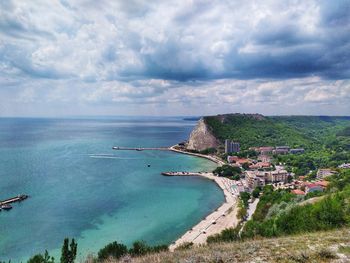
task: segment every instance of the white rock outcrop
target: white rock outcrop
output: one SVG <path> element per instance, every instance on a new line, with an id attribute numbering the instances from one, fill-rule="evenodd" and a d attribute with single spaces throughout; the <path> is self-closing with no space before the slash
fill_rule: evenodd
<path id="1" fill-rule="evenodd" d="M 187 148 L 190 150 L 195 150 L 200 151 L 204 150 L 208 148 L 215 148 L 219 145 L 219 141 L 217 139 L 212 133 L 209 128 L 206 124 L 204 119 L 202 118 L 201 118 L 192 132 L 191 132 Z"/>

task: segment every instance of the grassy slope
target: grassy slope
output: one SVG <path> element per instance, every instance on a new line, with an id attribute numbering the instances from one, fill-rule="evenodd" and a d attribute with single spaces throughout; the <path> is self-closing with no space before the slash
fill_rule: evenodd
<path id="1" fill-rule="evenodd" d="M 148 255 L 138 258 L 130 259 L 126 262 L 144 263 L 153 262 L 219 262 L 306 262 L 329 262 L 343 260 L 338 262 L 350 262 L 350 229 L 345 228 L 335 231 L 321 232 L 270 239 L 263 239 L 250 241 L 227 243 L 215 244 L 208 246 L 196 247 L 188 250 L 176 251 L 174 253 L 166 252 Z M 105 262 L 118 262 L 113 260 Z M 127 261 L 118 261 L 122 263 Z"/>
<path id="2" fill-rule="evenodd" d="M 222 141 L 228 138 L 239 141 L 244 148 L 255 146 L 262 146 L 269 145 L 273 146 L 282 145 L 288 145 L 292 147 L 303 147 L 307 149 L 315 149 L 320 143 L 324 144 L 325 140 L 331 140 L 336 138 L 336 134 L 345 130 L 345 128 L 350 126 L 350 117 L 336 117 L 314 116 L 286 116 L 266 117 L 259 115 L 228 114 L 228 115 L 211 116 L 205 117 L 205 121 L 211 128 L 215 136 Z"/>

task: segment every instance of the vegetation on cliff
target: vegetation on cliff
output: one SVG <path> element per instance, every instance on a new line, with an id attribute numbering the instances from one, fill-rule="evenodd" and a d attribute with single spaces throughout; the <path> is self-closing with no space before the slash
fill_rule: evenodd
<path id="1" fill-rule="evenodd" d="M 209 116 L 203 118 L 205 122 L 211 130 L 213 135 L 222 142 L 226 139 L 230 139 L 241 143 L 241 148 L 246 149 L 250 147 L 265 146 L 269 145 L 273 146 L 282 145 L 287 145 L 293 148 L 303 147 L 309 150 L 319 149 L 320 144 L 331 143 L 340 138 L 336 138 L 348 133 L 346 127 L 350 126 L 350 117 L 306 116 L 278 116 L 270 117 L 254 114 L 229 114 L 225 115 Z"/>
<path id="2" fill-rule="evenodd" d="M 229 114 L 225 115 L 209 116 L 203 118 L 205 122 L 212 134 L 223 144 L 225 139 L 229 139 L 240 142 L 244 154 L 250 147 L 287 145 L 292 148 L 304 148 L 306 153 L 297 155 L 292 154 L 275 156 L 276 162 L 286 163 L 288 170 L 298 175 L 304 175 L 319 168 L 331 167 L 335 167 L 350 160 L 350 138 L 349 133 L 350 117 L 309 116 L 277 116 L 269 117 L 256 114 Z"/>

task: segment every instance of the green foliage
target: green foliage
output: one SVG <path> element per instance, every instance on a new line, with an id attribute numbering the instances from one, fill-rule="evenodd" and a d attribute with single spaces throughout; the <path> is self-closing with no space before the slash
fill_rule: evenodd
<path id="1" fill-rule="evenodd" d="M 243 162 L 242 167 L 244 170 L 248 170 L 250 165 L 249 163 L 244 163 Z"/>
<path id="2" fill-rule="evenodd" d="M 166 245 L 149 246 L 143 241 L 137 241 L 135 242 L 134 242 L 132 247 L 129 251 L 129 254 L 133 256 L 139 256 L 144 255 L 150 253 L 154 253 L 168 250 L 168 246 Z"/>
<path id="3" fill-rule="evenodd" d="M 223 142 L 226 138 L 240 142 L 243 151 L 236 155 L 246 157 L 254 151 L 245 151 L 250 147 L 288 145 L 292 148 L 305 148 L 306 152 L 305 154 L 278 156 L 278 162 L 285 162 L 296 175 L 306 175 L 311 171 L 325 167 L 335 167 L 344 162 L 350 161 L 350 138 L 349 134 L 350 128 L 350 117 L 305 116 L 289 116 L 267 117 L 259 115 L 231 114 L 206 117 L 204 119 L 216 137 Z"/>
<path id="4" fill-rule="evenodd" d="M 255 158 L 259 155 L 258 154 L 256 151 L 252 150 L 243 150 L 245 151 L 241 151 L 237 153 L 235 153 L 233 154 L 241 158 Z"/>
<path id="5" fill-rule="evenodd" d="M 61 263 L 74 263 L 75 257 L 76 259 L 77 249 L 77 244 L 74 239 L 72 239 L 70 245 L 69 242 L 69 238 L 65 238 L 64 241 L 61 252 Z"/>
<path id="6" fill-rule="evenodd" d="M 241 192 L 240 195 L 240 197 L 242 201 L 245 208 L 248 208 L 249 204 L 248 202 L 251 196 L 248 192 Z"/>
<path id="7" fill-rule="evenodd" d="M 350 127 L 347 127 L 345 128 L 339 132 L 338 131 L 337 136 L 350 136 Z"/>
<path id="8" fill-rule="evenodd" d="M 205 121 L 211 128 L 214 134 L 219 140 L 224 141 L 225 139 L 229 139 L 239 141 L 243 150 L 251 147 L 271 145 L 271 146 L 282 145 L 286 144 L 292 147 L 302 147 L 309 148 L 311 144 L 316 143 L 314 139 L 311 140 L 301 132 L 283 119 L 279 119 L 278 117 L 267 117 L 251 115 L 232 114 L 232 115 L 224 115 L 224 122 L 221 117 L 215 116 L 205 117 Z"/>
<path id="9" fill-rule="evenodd" d="M 280 190 L 274 191 L 272 185 L 268 185 L 263 188 L 263 192 L 262 196 L 260 196 L 258 205 L 257 206 L 255 213 L 253 215 L 253 219 L 256 221 L 263 221 L 268 213 L 270 208 L 271 207 L 275 204 L 278 204 L 282 202 L 288 203 L 293 201 L 296 197 L 288 191 L 286 190 Z"/>
<path id="10" fill-rule="evenodd" d="M 239 227 L 235 227 L 237 228 L 232 228 L 224 229 L 221 233 L 210 236 L 207 238 L 207 242 L 208 244 L 212 243 L 223 242 L 230 242 L 235 241 L 239 239 Z"/>
<path id="11" fill-rule="evenodd" d="M 342 170 L 341 172 L 330 177 L 329 179 L 331 183 L 330 184 L 330 188 L 331 188 L 342 191 L 343 190 L 348 186 L 350 185 L 350 170 Z"/>
<path id="12" fill-rule="evenodd" d="M 344 193 L 339 193 L 328 196 L 314 204 L 299 205 L 295 205 L 288 209 L 281 209 L 279 214 L 263 220 L 256 220 L 254 217 L 252 221 L 247 223 L 242 235 L 243 238 L 250 238 L 258 236 L 269 237 L 308 232 L 324 230 L 327 230 L 343 226 L 349 223 L 350 215 L 350 207 L 349 202 L 350 192 L 342 192 Z"/>
<path id="13" fill-rule="evenodd" d="M 257 187 L 252 191 L 252 195 L 254 198 L 258 198 L 260 196 L 261 188 L 262 187 Z"/>
<path id="14" fill-rule="evenodd" d="M 40 254 L 35 255 L 26 262 L 28 263 L 54 263 L 54 258 L 50 256 L 47 250 L 46 249 L 44 255 Z"/>
<path id="15" fill-rule="evenodd" d="M 206 154 L 212 154 L 216 153 L 216 149 L 214 148 L 208 148 L 206 149 L 199 152 L 199 153 L 208 155 Z"/>
<path id="16" fill-rule="evenodd" d="M 233 167 L 229 165 L 224 165 L 216 168 L 213 172 L 215 174 L 219 176 L 226 177 L 235 177 L 234 179 L 238 180 L 241 173 L 242 172 L 240 168 L 238 167 Z"/>
<path id="17" fill-rule="evenodd" d="M 101 261 L 102 261 L 110 257 L 117 259 L 127 254 L 128 252 L 128 248 L 123 244 L 121 244 L 115 241 L 107 245 L 98 252 L 98 260 Z"/>

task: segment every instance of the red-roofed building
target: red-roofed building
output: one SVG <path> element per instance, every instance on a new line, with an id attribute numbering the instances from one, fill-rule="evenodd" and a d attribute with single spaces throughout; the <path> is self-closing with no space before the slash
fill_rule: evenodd
<path id="1" fill-rule="evenodd" d="M 305 192 L 299 189 L 294 189 L 296 190 L 293 190 L 290 192 L 296 195 L 305 195 Z"/>
<path id="2" fill-rule="evenodd" d="M 316 184 L 324 188 L 326 188 L 329 184 L 329 182 L 327 181 L 319 181 L 314 184 Z"/>
<path id="3" fill-rule="evenodd" d="M 258 163 L 250 165 L 249 168 L 252 169 L 259 169 L 264 168 L 268 168 L 272 165 L 268 162 L 258 162 Z"/>

